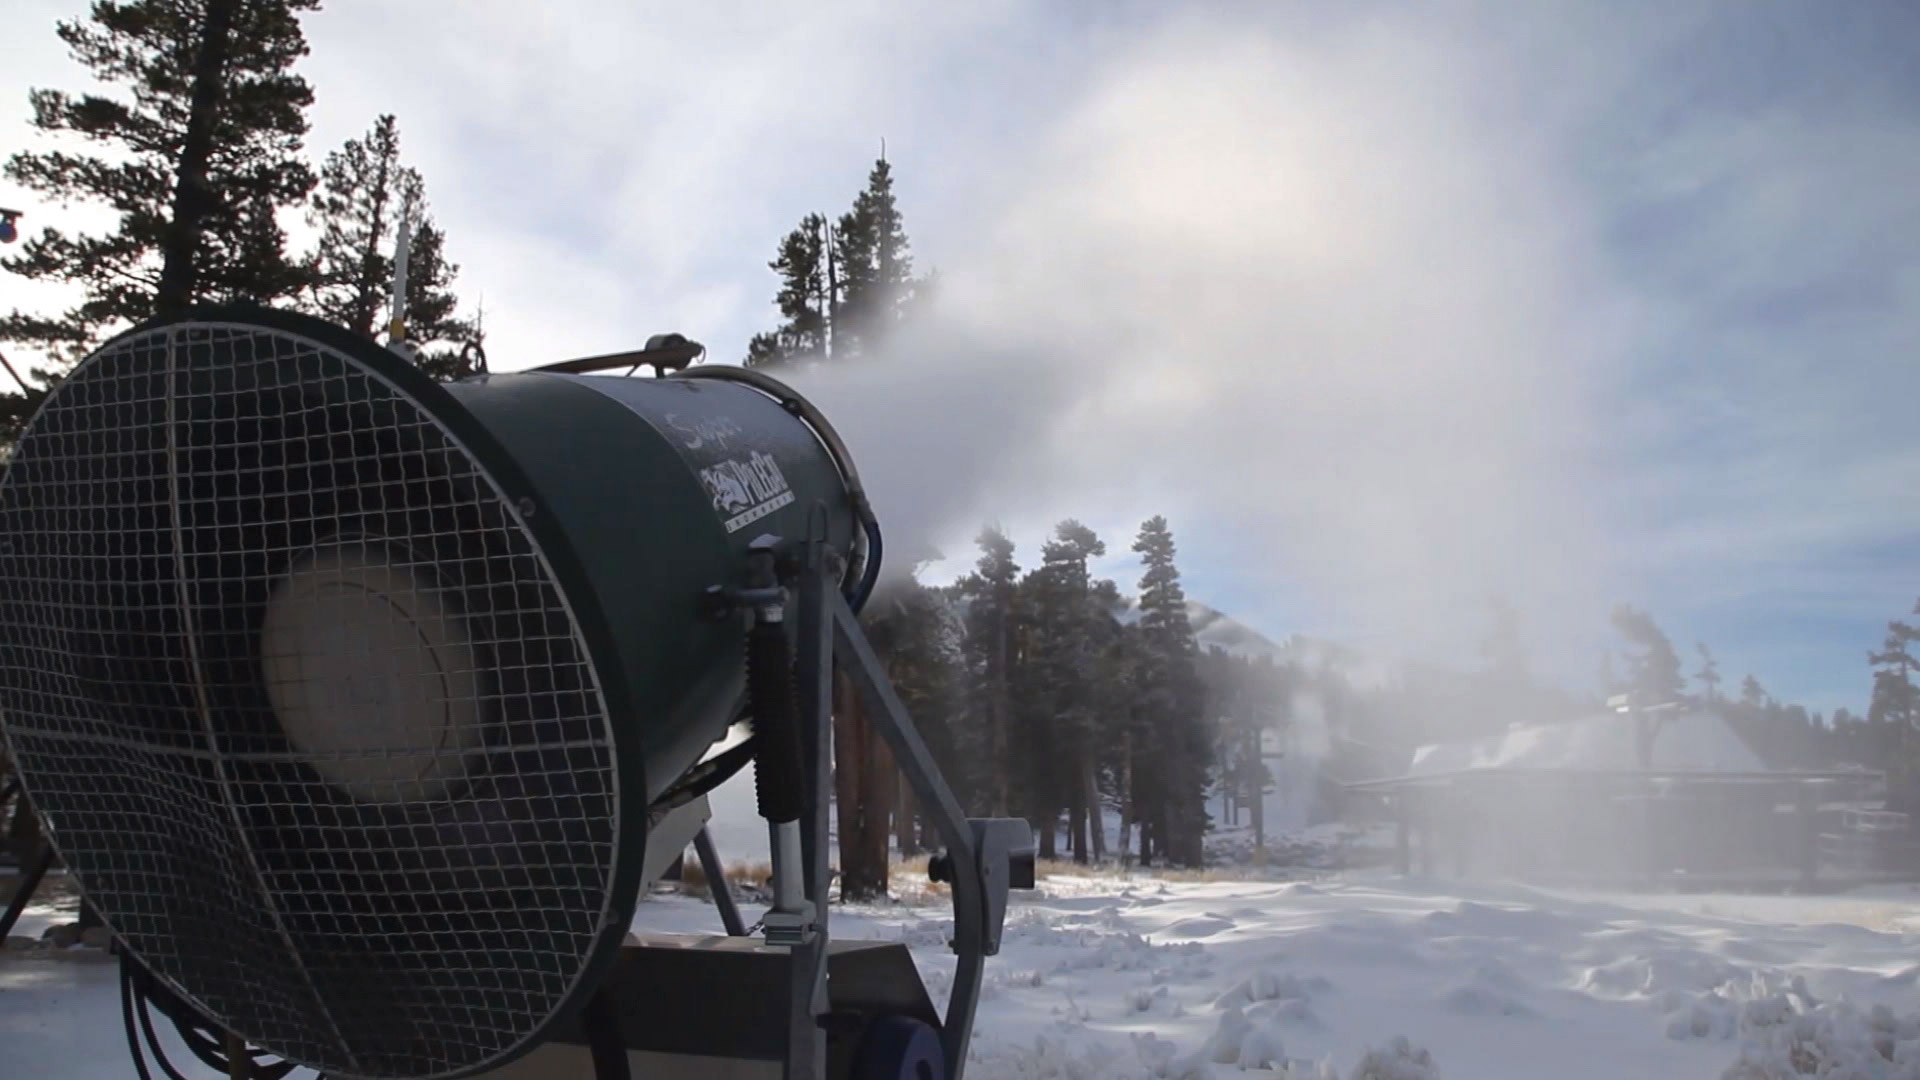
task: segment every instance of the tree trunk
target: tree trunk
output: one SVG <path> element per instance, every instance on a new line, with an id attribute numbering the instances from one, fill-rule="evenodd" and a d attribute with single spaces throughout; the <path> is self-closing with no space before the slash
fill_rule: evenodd
<path id="1" fill-rule="evenodd" d="M 897 783 L 897 797 L 894 813 L 896 845 L 902 857 L 920 854 L 922 850 L 918 825 L 917 805 L 910 785 L 904 773 L 896 771 Z"/>
<path id="2" fill-rule="evenodd" d="M 1057 860 L 1058 808 L 1050 808 L 1035 814 L 1032 823 L 1039 841 L 1038 858 L 1045 860 Z"/>
<path id="3" fill-rule="evenodd" d="M 1008 754 L 1008 717 L 1010 710 L 1009 661 L 1009 630 L 1004 607 L 998 621 L 996 646 L 997 658 L 991 718 L 990 766 L 994 780 L 992 811 L 994 816 L 1006 817 L 1009 810 L 1009 784 L 1010 764 Z"/>
<path id="4" fill-rule="evenodd" d="M 1069 793 L 1068 816 L 1069 849 L 1073 861 L 1078 864 L 1086 864 L 1089 860 L 1089 853 L 1086 828 L 1086 812 L 1084 804 L 1084 792 L 1079 783 L 1079 771 L 1077 767 L 1074 771 L 1074 783 Z"/>
<path id="5" fill-rule="evenodd" d="M 861 779 L 863 816 L 867 848 L 866 863 L 875 873 L 874 896 L 886 896 L 889 890 L 892 838 L 890 825 L 898 791 L 898 772 L 889 749 L 869 721 L 865 726 L 866 746 L 863 759 L 864 773 Z"/>
<path id="6" fill-rule="evenodd" d="M 195 60 L 187 126 L 179 159 L 171 217 L 164 235 L 161 272 L 155 298 L 155 314 L 166 316 L 178 315 L 191 304 L 195 290 L 195 261 L 200 233 L 199 223 L 212 199 L 207 173 L 214 146 L 214 133 L 230 42 L 230 27 L 237 0 L 207 0 L 198 51 Z"/>
<path id="7" fill-rule="evenodd" d="M 873 771 L 872 753 L 874 740 L 864 707 L 848 676 L 835 675 L 834 746 L 837 834 L 841 873 L 841 897 L 843 901 L 867 901 L 887 894 L 886 819 L 872 795 L 868 781 Z M 877 862 L 872 833 L 880 833 Z"/>
<path id="8" fill-rule="evenodd" d="M 1084 803 L 1087 809 L 1091 834 L 1092 858 L 1097 862 L 1103 862 L 1107 856 L 1104 823 L 1104 814 L 1095 769 L 1090 760 L 1085 765 L 1083 777 Z"/>
<path id="9" fill-rule="evenodd" d="M 1131 862 L 1135 811 L 1131 730 L 1123 732 L 1121 752 L 1120 804 L 1121 828 L 1119 842 L 1119 854 L 1123 866 Z"/>

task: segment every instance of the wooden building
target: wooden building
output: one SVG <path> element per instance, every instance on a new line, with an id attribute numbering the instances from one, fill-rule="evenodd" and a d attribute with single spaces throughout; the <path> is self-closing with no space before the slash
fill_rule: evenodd
<path id="1" fill-rule="evenodd" d="M 1695 712 L 1664 723 L 1649 756 L 1628 718 L 1609 714 L 1571 723 L 1517 727 L 1494 739 L 1421 747 L 1405 774 L 1347 785 L 1352 797 L 1377 800 L 1397 825 L 1399 868 L 1408 873 L 1470 875 L 1596 886 L 1801 887 L 1864 875 L 1859 865 L 1837 864 L 1831 854 L 1849 813 L 1871 804 L 1882 774 L 1860 771 L 1769 771 L 1720 716 Z"/>

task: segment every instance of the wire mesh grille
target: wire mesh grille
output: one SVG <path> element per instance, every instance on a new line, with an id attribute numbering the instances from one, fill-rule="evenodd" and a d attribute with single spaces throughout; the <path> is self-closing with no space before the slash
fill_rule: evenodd
<path id="1" fill-rule="evenodd" d="M 246 325 L 195 322 L 120 339 L 61 384 L 20 442 L 0 492 L 0 695 L 5 733 L 29 792 L 89 899 L 143 962 L 217 1019 L 266 1048 L 306 1065 L 362 1077 L 437 1077 L 471 1071 L 518 1048 L 560 1005 L 609 922 L 617 795 L 611 732 L 585 645 L 543 557 L 498 486 L 431 415 L 361 362 L 297 335 Z"/>

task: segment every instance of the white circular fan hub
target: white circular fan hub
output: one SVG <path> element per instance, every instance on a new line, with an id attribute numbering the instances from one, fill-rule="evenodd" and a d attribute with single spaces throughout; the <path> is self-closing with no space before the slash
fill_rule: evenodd
<path id="1" fill-rule="evenodd" d="M 309 764 L 328 782 L 362 802 L 417 802 L 444 797 L 465 772 L 469 755 L 483 740 L 478 657 L 463 619 L 442 602 L 439 589 L 396 557 L 394 549 L 370 543 L 349 543 L 320 549 L 298 562 L 271 592 L 260 640 L 269 698 L 284 732 Z"/>

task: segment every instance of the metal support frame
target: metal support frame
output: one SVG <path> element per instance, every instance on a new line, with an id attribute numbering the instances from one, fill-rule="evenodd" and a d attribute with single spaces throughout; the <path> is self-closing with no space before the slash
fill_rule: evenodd
<path id="1" fill-rule="evenodd" d="M 709 891 L 728 936 L 738 937 L 746 935 L 746 929 L 708 828 L 704 824 L 694 838 L 694 842 L 697 858 L 707 880 Z"/>
<path id="2" fill-rule="evenodd" d="M 801 833 L 802 892 L 811 907 L 812 924 L 801 942 L 790 948 L 790 961 L 787 1058 L 783 1071 L 783 1080 L 824 1080 L 826 1068 L 826 1034 L 821 1025 L 828 1011 L 826 965 L 829 930 L 828 810 L 831 800 L 831 734 L 833 657 L 825 596 L 832 593 L 823 507 L 815 514 L 798 569 L 797 638 L 795 656 L 798 723 L 804 780 L 805 811 Z"/>
<path id="3" fill-rule="evenodd" d="M 837 584 L 841 569 L 817 528 L 787 567 L 797 598 L 794 626 L 796 679 L 806 810 L 802 825 L 801 889 L 813 919 L 792 945 L 784 1080 L 821 1080 L 825 1075 L 827 992 L 825 977 L 829 942 L 828 868 L 833 676 L 837 668 L 849 675 L 924 811 L 932 818 L 947 850 L 931 864 L 936 878 L 951 883 L 955 931 L 950 944 L 959 960 L 939 1031 L 948 1080 L 962 1080 L 986 958 L 998 952 L 1010 887 L 1032 887 L 1034 845 L 1031 827 L 1024 819 L 969 819 L 946 783 Z"/>

